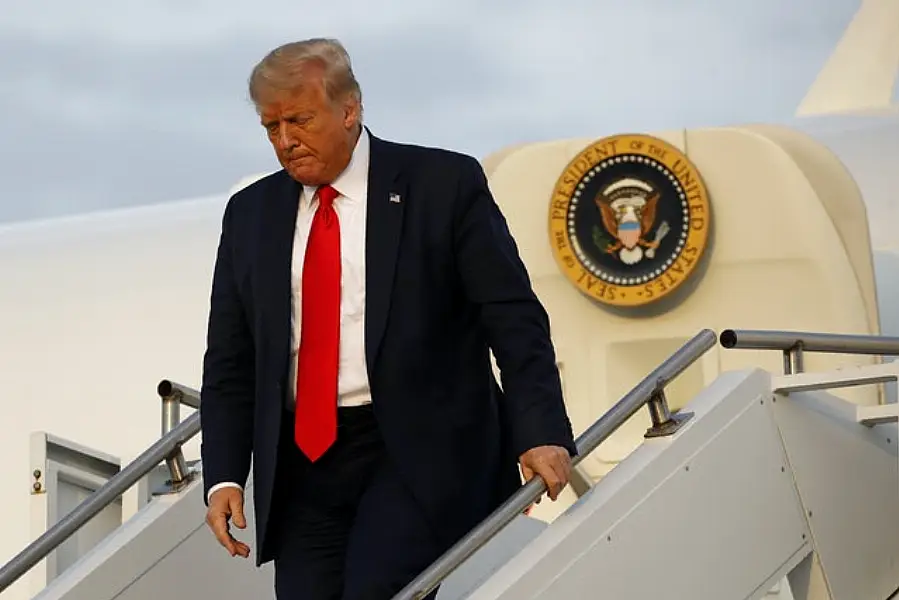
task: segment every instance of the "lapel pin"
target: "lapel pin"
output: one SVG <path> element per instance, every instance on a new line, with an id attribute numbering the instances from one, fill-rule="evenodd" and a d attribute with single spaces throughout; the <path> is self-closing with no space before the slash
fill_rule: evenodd
<path id="1" fill-rule="evenodd" d="M 395 193 L 390 193 L 389 196 L 389 201 L 393 203 L 401 203 L 401 197 L 399 194 Z"/>

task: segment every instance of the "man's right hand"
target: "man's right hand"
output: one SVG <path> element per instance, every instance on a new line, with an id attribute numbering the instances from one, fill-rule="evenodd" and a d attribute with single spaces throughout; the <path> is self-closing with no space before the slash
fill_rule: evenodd
<path id="1" fill-rule="evenodd" d="M 243 508 L 244 502 L 243 494 L 240 489 L 232 487 L 225 487 L 214 492 L 209 499 L 206 522 L 221 545 L 233 556 L 240 556 L 246 559 L 249 555 L 250 549 L 248 545 L 234 538 L 230 533 L 229 520 L 239 529 L 243 529 L 247 526 Z"/>

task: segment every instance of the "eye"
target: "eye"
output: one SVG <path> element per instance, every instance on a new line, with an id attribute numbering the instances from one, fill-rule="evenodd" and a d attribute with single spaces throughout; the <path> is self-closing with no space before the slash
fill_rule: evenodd
<path id="1" fill-rule="evenodd" d="M 286 120 L 291 125 L 302 127 L 304 127 L 309 124 L 313 117 L 313 115 L 297 115 Z"/>

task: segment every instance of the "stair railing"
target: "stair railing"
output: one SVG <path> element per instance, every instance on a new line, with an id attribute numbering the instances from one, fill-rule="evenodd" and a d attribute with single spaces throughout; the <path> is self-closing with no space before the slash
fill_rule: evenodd
<path id="1" fill-rule="evenodd" d="M 200 431 L 200 412 L 196 412 L 182 422 L 180 418 L 180 405 L 199 408 L 200 399 L 198 391 L 166 380 L 158 385 L 157 391 L 162 400 L 162 437 L 24 549 L 0 569 L 0 593 L 7 589 L 93 518 L 164 461 L 168 467 L 170 475 L 164 489 L 156 493 L 171 493 L 179 491 L 197 476 L 188 469 L 181 447 Z"/>
<path id="2" fill-rule="evenodd" d="M 662 363 L 604 414 L 576 440 L 578 455 L 572 460 L 574 467 L 608 438 L 645 405 L 648 407 L 652 425 L 646 432 L 645 437 L 669 436 L 676 432 L 693 414 L 687 413 L 670 414 L 664 388 L 707 352 L 717 344 L 716 332 L 706 329 L 698 333 Z M 542 478 L 535 477 L 521 488 L 393 598 L 393 600 L 421 600 L 436 587 L 468 558 L 489 541 L 544 493 L 546 488 Z"/>
<path id="3" fill-rule="evenodd" d="M 574 467 L 614 433 L 644 405 L 648 407 L 652 425 L 645 434 L 647 438 L 673 435 L 692 415 L 688 413 L 670 413 L 664 388 L 719 342 L 726 349 L 782 350 L 785 374 L 803 372 L 803 352 L 811 352 L 899 356 L 899 341 L 898 337 L 755 330 L 724 330 L 719 337 L 712 331 L 707 329 L 698 333 L 655 369 L 579 437 L 576 442 L 578 454 L 573 460 Z M 162 400 L 162 437 L 0 569 L 0 593 L 8 588 L 93 518 L 164 461 L 171 475 L 161 493 L 179 492 L 197 476 L 188 468 L 181 448 L 200 431 L 200 412 L 196 412 L 182 422 L 180 418 L 180 405 L 199 408 L 199 393 L 193 389 L 165 380 L 160 383 L 157 390 Z M 436 587 L 460 565 L 526 509 L 547 490 L 538 476 L 523 486 L 502 505 L 395 596 L 393 600 L 420 600 Z"/>
<path id="4" fill-rule="evenodd" d="M 899 337 L 864 335 L 762 330 L 746 330 L 726 329 L 720 335 L 720 343 L 724 348 L 735 349 L 779 350 L 783 353 L 784 373 L 787 375 L 804 372 L 804 352 L 877 355 L 882 356 L 899 356 Z"/>

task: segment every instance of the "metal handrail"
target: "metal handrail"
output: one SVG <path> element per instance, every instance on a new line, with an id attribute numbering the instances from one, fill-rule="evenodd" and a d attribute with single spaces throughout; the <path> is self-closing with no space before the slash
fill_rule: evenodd
<path id="1" fill-rule="evenodd" d="M 717 344 L 717 335 L 709 329 L 700 332 L 675 352 L 621 399 L 576 440 L 578 455 L 572 460 L 575 466 L 618 429 L 644 405 L 649 405 L 653 425 L 646 436 L 670 435 L 675 432 L 690 415 L 682 414 L 670 415 L 664 395 L 664 387 Z M 521 488 L 393 598 L 393 600 L 419 600 L 427 595 L 467 559 L 491 539 L 543 494 L 546 490 L 545 484 L 541 478 L 535 477 Z"/>
<path id="2" fill-rule="evenodd" d="M 169 466 L 172 477 L 171 485 L 176 487 L 189 481 L 191 477 L 183 463 L 182 446 L 200 432 L 200 413 L 196 412 L 182 422 L 176 423 L 156 442 L 35 540 L 0 569 L 0 592 L 4 591 L 57 548 L 101 511 L 116 500 L 165 460 Z M 189 388 L 165 381 L 159 384 L 158 391 L 163 400 L 163 413 L 171 409 L 176 400 L 190 406 L 199 406 L 199 394 Z M 172 468 L 172 462 L 185 467 L 179 472 Z M 164 428 L 167 418 L 163 416 Z"/>
<path id="3" fill-rule="evenodd" d="M 851 334 L 840 334 L 766 330 L 742 330 L 728 329 L 721 332 L 719 340 L 724 348 L 735 349 L 779 350 L 783 353 L 784 367 L 784 374 L 798 373 L 803 371 L 803 352 L 876 355 L 885 356 L 899 356 L 899 337 Z"/>

